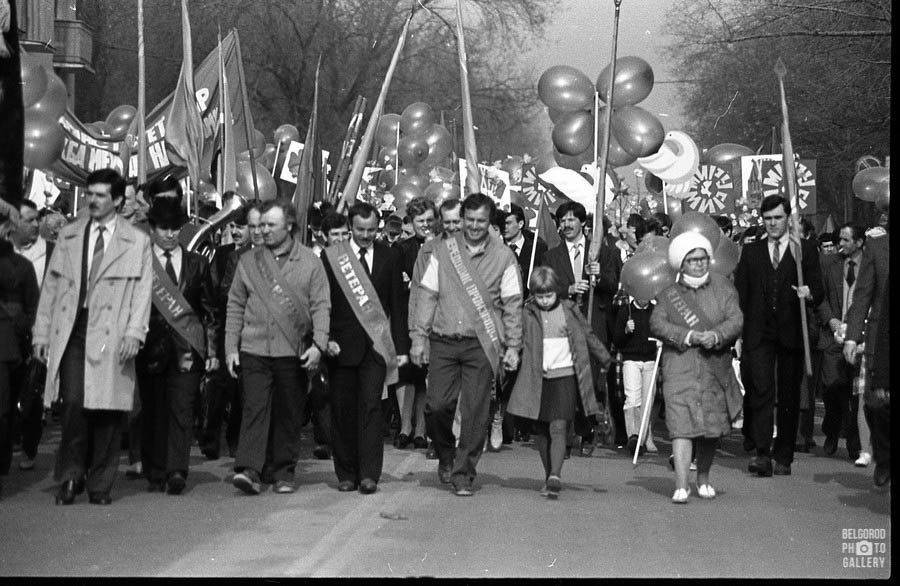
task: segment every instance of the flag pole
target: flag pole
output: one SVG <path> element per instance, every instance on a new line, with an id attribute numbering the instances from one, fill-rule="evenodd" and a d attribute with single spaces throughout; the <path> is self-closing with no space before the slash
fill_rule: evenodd
<path id="1" fill-rule="evenodd" d="M 796 266 L 798 288 L 804 286 L 804 279 L 802 265 L 802 255 L 801 230 L 799 212 L 799 202 L 796 179 L 796 165 L 789 128 L 789 117 L 784 84 L 784 80 L 787 70 L 783 61 L 779 56 L 774 69 L 779 84 L 782 116 L 782 124 L 783 178 L 791 208 L 791 229 L 793 233 L 790 239 Z M 811 355 L 806 308 L 806 299 L 801 296 L 800 301 L 801 331 L 803 343 L 805 367 L 807 376 L 812 376 Z"/>
<path id="2" fill-rule="evenodd" d="M 256 159 L 251 142 L 252 132 L 249 116 L 249 105 L 241 53 L 239 37 L 236 29 L 232 29 L 235 35 L 235 46 L 240 87 L 242 95 L 242 115 L 244 122 L 247 145 L 249 154 L 251 174 L 254 191 L 254 199 L 259 200 L 259 190 L 256 169 Z"/>
<path id="3" fill-rule="evenodd" d="M 370 116 L 366 129 L 353 160 L 353 164 L 342 194 L 342 201 L 346 205 L 352 205 L 355 201 L 368 155 L 374 142 L 374 136 L 378 121 L 384 106 L 386 95 L 405 43 L 410 23 L 414 13 L 414 8 L 408 15 L 403 27 L 379 94 Z"/>
<path id="4" fill-rule="evenodd" d="M 534 268 L 537 243 L 538 239 L 538 233 L 540 226 L 540 222 L 544 209 L 545 203 L 545 199 L 544 195 L 539 193 L 541 199 L 537 217 L 537 225 L 535 229 L 532 247 L 528 274 L 523 289 L 527 287 Z"/>
<path id="5" fill-rule="evenodd" d="M 614 84 L 616 72 L 617 41 L 620 16 L 620 7 L 623 0 L 613 0 L 615 7 L 613 26 L 612 44 L 609 81 L 608 80 L 605 119 L 600 150 L 600 159 L 598 167 L 597 196 L 593 225 L 592 238 L 589 250 L 589 257 L 593 263 L 598 261 L 601 246 L 604 238 L 603 221 L 605 205 L 605 187 L 611 127 L 612 108 L 614 92 Z M 596 276 L 592 275 L 590 279 L 591 283 L 588 294 L 587 323 L 592 324 L 593 302 L 595 292 Z"/>
<path id="6" fill-rule="evenodd" d="M 481 183 L 478 165 L 477 149 L 474 130 L 474 125 L 468 76 L 467 58 L 462 20 L 462 13 L 461 0 L 456 0 L 457 24 L 457 45 L 460 64 L 460 78 L 462 97 L 462 104 L 464 147 L 467 165 L 467 177 L 466 181 L 469 194 L 479 192 Z"/>
<path id="7" fill-rule="evenodd" d="M 136 114 L 137 122 L 137 171 L 138 185 L 142 185 L 147 181 L 146 154 L 147 150 L 145 120 L 146 113 L 145 90 L 146 86 L 145 71 L 144 13 L 143 8 L 143 0 L 138 0 L 137 4 L 138 12 L 137 16 L 138 34 L 138 105 Z"/>

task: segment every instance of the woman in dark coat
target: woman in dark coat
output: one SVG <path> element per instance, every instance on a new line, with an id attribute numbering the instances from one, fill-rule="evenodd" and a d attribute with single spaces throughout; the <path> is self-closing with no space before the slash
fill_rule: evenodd
<path id="1" fill-rule="evenodd" d="M 30 261 L 14 252 L 13 246 L 6 236 L 10 229 L 9 224 L 0 226 L 0 480 L 8 473 L 11 461 L 13 444 L 12 427 L 17 395 L 13 386 L 12 374 L 27 357 L 30 346 L 30 337 L 29 333 L 34 322 L 39 294 L 39 290 L 34 269 Z"/>
<path id="2" fill-rule="evenodd" d="M 742 331 L 743 321 L 735 288 L 727 278 L 708 270 L 713 252 L 710 242 L 700 234 L 688 232 L 675 237 L 669 244 L 669 263 L 679 274 L 677 280 L 659 296 L 650 321 L 651 333 L 664 343 L 661 365 L 667 424 L 672 441 L 677 488 L 671 500 L 676 503 L 686 503 L 689 495 L 688 477 L 693 438 L 697 438 L 697 478 L 698 494 L 703 498 L 715 498 L 715 490 L 709 483 L 709 472 L 719 438 L 730 432 L 732 422 L 741 410 L 741 395 L 731 365 L 731 347 Z"/>
<path id="3" fill-rule="evenodd" d="M 546 484 L 541 494 L 555 499 L 561 489 L 560 473 L 565 454 L 567 425 L 573 420 L 579 402 L 585 416 L 600 414 L 600 409 L 595 397 L 590 359 L 592 353 L 605 371 L 611 361 L 610 353 L 591 330 L 575 303 L 557 298 L 558 278 L 552 268 L 535 266 L 528 288 L 534 296 L 523 307 L 523 352 L 521 366 L 507 408 L 508 413 L 536 421 L 534 439 L 544 467 Z"/>

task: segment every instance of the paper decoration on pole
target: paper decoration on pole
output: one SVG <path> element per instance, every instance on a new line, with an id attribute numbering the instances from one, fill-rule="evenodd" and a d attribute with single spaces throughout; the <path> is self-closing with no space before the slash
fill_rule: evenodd
<path id="1" fill-rule="evenodd" d="M 685 206 L 694 211 L 714 215 L 733 213 L 737 196 L 737 185 L 730 172 L 723 166 L 708 164 L 703 164 L 691 179 L 688 194 L 683 199 Z"/>

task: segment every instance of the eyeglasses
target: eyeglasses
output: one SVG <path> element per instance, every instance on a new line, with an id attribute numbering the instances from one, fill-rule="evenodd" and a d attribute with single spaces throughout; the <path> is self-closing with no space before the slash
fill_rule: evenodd
<path id="1" fill-rule="evenodd" d="M 685 263 L 697 265 L 707 263 L 710 259 L 709 255 L 701 257 L 685 258 L 684 261 Z"/>

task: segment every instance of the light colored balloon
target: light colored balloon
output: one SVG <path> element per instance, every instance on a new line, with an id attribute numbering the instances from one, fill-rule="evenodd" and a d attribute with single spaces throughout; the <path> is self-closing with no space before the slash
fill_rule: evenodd
<path id="1" fill-rule="evenodd" d="M 291 124 L 282 124 L 274 131 L 273 136 L 276 145 L 280 145 L 280 150 L 287 148 L 287 146 L 291 141 L 299 142 L 299 131 L 297 127 Z"/>

